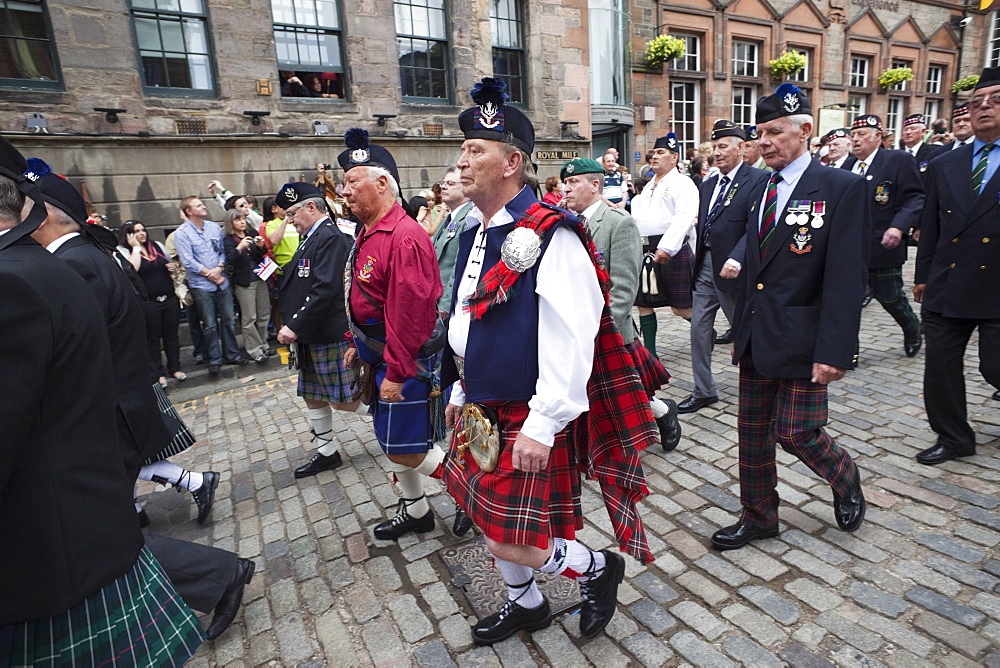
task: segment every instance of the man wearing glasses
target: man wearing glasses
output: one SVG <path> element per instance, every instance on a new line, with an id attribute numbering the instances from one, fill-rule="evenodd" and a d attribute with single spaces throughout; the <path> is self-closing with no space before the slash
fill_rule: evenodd
<path id="1" fill-rule="evenodd" d="M 465 223 L 466 217 L 473 206 L 464 194 L 461 179 L 461 174 L 457 167 L 451 167 L 441 182 L 441 200 L 448 208 L 450 212 L 433 236 L 432 241 L 438 261 L 443 287 L 443 292 L 438 302 L 438 309 L 444 319 L 448 319 L 455 275 L 455 262 L 458 252 L 457 238 L 466 228 Z"/>
<path id="2" fill-rule="evenodd" d="M 968 105 L 975 138 L 972 143 L 949 152 L 929 163 L 913 293 L 916 302 L 921 303 L 926 346 L 924 396 L 929 422 L 938 439 L 935 445 L 917 454 L 917 462 L 930 465 L 975 454 L 975 434 L 967 419 L 963 362 L 965 349 L 974 329 L 979 328 L 980 372 L 995 387 L 1000 387 L 1000 266 L 1000 151 L 1000 68 L 985 68 Z"/>

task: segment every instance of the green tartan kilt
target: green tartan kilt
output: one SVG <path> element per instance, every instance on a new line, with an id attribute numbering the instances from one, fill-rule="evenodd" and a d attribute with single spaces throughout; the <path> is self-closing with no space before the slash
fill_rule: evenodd
<path id="1" fill-rule="evenodd" d="M 195 652 L 204 639 L 199 621 L 180 597 L 148 549 L 143 548 L 135 565 L 128 571 L 80 603 L 59 615 L 11 625 L 3 629 L 12 642 L 9 665 L 13 668 L 25 666 L 182 666 Z"/>

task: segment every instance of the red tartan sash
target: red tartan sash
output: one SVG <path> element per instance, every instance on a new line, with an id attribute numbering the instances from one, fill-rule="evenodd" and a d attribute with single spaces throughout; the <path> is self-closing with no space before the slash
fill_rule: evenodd
<path id="1" fill-rule="evenodd" d="M 646 564 L 653 560 L 636 503 L 649 494 L 638 453 L 659 439 L 659 435 L 639 375 L 610 314 L 610 277 L 588 231 L 581 223 L 572 226 L 591 257 L 605 302 L 595 346 L 592 374 L 588 382 L 589 410 L 567 425 L 567 434 L 576 451 L 579 472 L 599 483 L 616 537 L 622 550 Z M 520 275 L 500 261 L 486 273 L 465 306 L 473 319 L 480 318 L 491 308 L 506 301 L 512 293 L 512 286 Z M 516 226 L 534 230 L 543 241 L 555 224 L 565 220 L 562 213 L 536 203 L 530 207 Z"/>

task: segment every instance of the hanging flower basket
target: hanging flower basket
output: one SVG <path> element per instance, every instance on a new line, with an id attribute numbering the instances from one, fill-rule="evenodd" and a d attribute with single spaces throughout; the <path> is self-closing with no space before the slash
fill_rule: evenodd
<path id="1" fill-rule="evenodd" d="M 975 88 L 979 81 L 979 75 L 971 75 L 971 76 L 955 81 L 952 85 L 950 89 L 952 93 L 957 93 Z"/>
<path id="2" fill-rule="evenodd" d="M 668 35 L 660 35 L 646 43 L 645 57 L 647 65 L 654 67 L 664 63 L 685 56 L 686 43 L 684 39 L 675 37 Z"/>
<path id="3" fill-rule="evenodd" d="M 769 61 L 769 69 L 771 76 L 775 79 L 779 80 L 786 76 L 793 74 L 803 69 L 807 64 L 806 56 L 800 52 L 792 50 L 784 51 L 777 59 Z"/>
<path id="4" fill-rule="evenodd" d="M 879 86 L 883 89 L 887 89 L 913 79 L 915 77 L 911 68 L 907 67 L 896 68 L 888 69 L 882 72 L 879 77 Z"/>

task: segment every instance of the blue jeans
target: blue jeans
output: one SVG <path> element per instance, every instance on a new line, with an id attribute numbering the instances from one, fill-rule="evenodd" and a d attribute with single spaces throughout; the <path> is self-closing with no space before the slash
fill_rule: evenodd
<path id="1" fill-rule="evenodd" d="M 193 296 L 199 312 L 201 316 L 202 334 L 207 345 L 210 365 L 221 365 L 223 361 L 223 347 L 226 357 L 225 361 L 233 362 L 241 358 L 241 354 L 236 342 L 234 305 L 232 288 L 218 289 L 212 292 L 191 288 L 190 292 Z M 217 320 L 217 316 L 221 318 L 222 324 L 222 344 L 221 348 Z"/>

